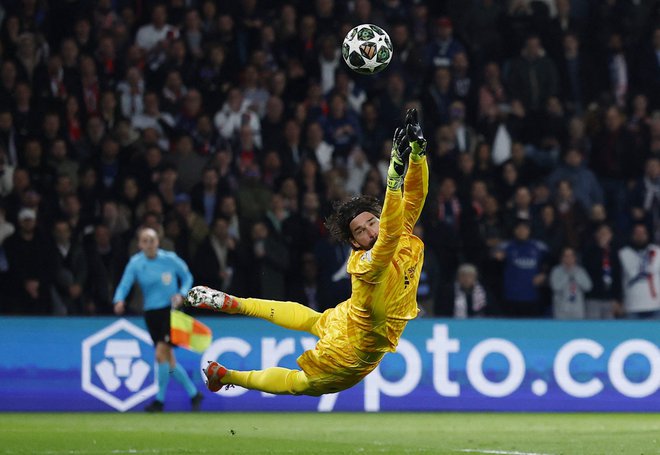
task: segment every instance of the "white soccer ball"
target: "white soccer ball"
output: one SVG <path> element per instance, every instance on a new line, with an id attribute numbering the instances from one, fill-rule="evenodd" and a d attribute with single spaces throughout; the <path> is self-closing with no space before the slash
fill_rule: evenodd
<path id="1" fill-rule="evenodd" d="M 361 74 L 372 74 L 380 72 L 387 67 L 392 58 L 393 48 L 388 34 L 381 28 L 372 24 L 361 24 L 350 30 L 344 39 L 342 46 L 342 56 L 348 67 L 354 71 Z"/>

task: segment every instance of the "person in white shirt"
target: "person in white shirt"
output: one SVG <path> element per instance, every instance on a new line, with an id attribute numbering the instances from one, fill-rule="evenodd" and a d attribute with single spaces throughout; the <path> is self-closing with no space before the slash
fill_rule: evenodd
<path id="1" fill-rule="evenodd" d="M 117 87 L 117 90 L 120 94 L 120 103 L 122 114 L 128 118 L 142 113 L 144 109 L 144 103 L 143 98 L 145 91 L 145 83 L 141 71 L 136 67 L 130 67 L 126 73 L 126 79 L 120 82 Z"/>
<path id="2" fill-rule="evenodd" d="M 160 111 L 159 102 L 157 94 L 153 92 L 147 92 L 144 96 L 143 102 L 144 106 L 144 111 L 131 116 L 131 123 L 133 127 L 139 130 L 150 128 L 156 129 L 161 136 L 168 130 L 174 127 L 175 121 L 173 117 L 168 113 Z"/>
<path id="3" fill-rule="evenodd" d="M 229 91 L 227 100 L 223 105 L 220 111 L 218 111 L 214 117 L 214 124 L 218 129 L 222 137 L 228 140 L 236 139 L 242 125 L 248 125 L 252 132 L 254 145 L 261 149 L 262 143 L 260 121 L 258 115 L 249 108 L 249 101 L 245 100 L 240 89 L 233 88 Z"/>
<path id="4" fill-rule="evenodd" d="M 167 11 L 164 5 L 156 5 L 153 9 L 151 17 L 151 23 L 145 25 L 139 28 L 136 37 L 135 43 L 141 48 L 148 52 L 154 50 L 154 48 L 167 39 L 171 39 L 178 38 L 179 32 L 177 28 L 166 23 L 167 17 Z"/>
<path id="5" fill-rule="evenodd" d="M 660 247 L 649 242 L 649 234 L 646 225 L 640 223 L 633 226 L 630 245 L 619 250 L 619 256 L 622 270 L 623 308 L 619 308 L 619 313 L 623 312 L 628 319 L 660 319 Z"/>

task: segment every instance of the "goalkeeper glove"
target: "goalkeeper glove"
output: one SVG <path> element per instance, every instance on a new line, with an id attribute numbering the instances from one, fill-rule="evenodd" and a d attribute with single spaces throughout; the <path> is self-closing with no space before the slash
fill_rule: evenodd
<path id="1" fill-rule="evenodd" d="M 406 136 L 411 148 L 411 158 L 416 162 L 420 160 L 423 155 L 424 157 L 426 150 L 427 140 L 424 138 L 421 126 L 419 123 L 417 109 L 412 108 L 407 111 L 405 122 L 406 126 L 405 128 L 406 132 Z"/>
<path id="2" fill-rule="evenodd" d="M 406 136 L 405 128 L 397 128 L 395 131 L 392 143 L 391 157 L 387 177 L 387 185 L 389 189 L 396 190 L 400 189 L 403 183 L 403 176 L 405 169 L 405 164 L 411 151 L 410 147 L 405 145 L 404 140 Z"/>

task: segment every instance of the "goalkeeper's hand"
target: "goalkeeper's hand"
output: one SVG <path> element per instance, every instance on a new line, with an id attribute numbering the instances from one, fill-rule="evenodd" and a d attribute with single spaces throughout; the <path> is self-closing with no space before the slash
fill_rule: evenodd
<path id="1" fill-rule="evenodd" d="M 411 152 L 411 148 L 405 143 L 406 133 L 405 128 L 397 128 L 394 133 L 394 138 L 393 136 L 390 164 L 388 170 L 387 187 L 393 190 L 397 190 L 401 188 L 403 181 L 403 177 L 405 170 L 405 165 L 409 155 Z"/>
<path id="2" fill-rule="evenodd" d="M 423 135 L 422 129 L 419 123 L 417 110 L 413 108 L 407 110 L 405 125 L 406 136 L 411 148 L 411 157 L 414 161 L 418 161 L 425 155 L 427 142 Z"/>

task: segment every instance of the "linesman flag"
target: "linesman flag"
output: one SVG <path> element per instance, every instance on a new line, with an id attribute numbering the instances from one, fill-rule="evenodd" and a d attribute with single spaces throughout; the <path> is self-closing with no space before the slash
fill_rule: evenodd
<path id="1" fill-rule="evenodd" d="M 209 327 L 192 317 L 180 311 L 172 310 L 170 323 L 171 329 L 171 343 L 180 347 L 193 351 L 201 353 L 205 351 L 211 343 L 212 339 L 212 332 Z"/>

